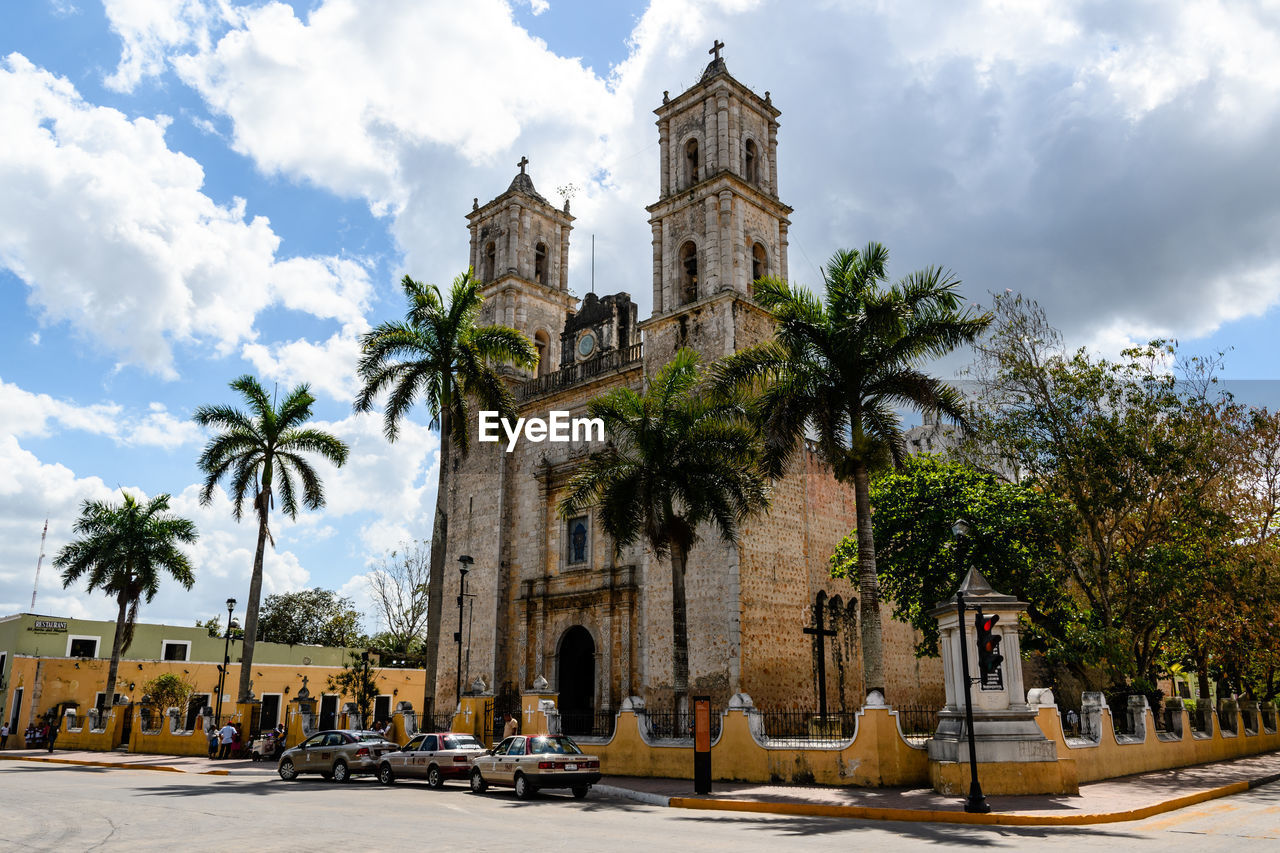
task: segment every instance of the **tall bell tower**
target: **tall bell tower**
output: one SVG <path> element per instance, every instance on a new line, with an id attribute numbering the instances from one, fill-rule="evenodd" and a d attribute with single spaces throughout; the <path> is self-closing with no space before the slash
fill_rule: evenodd
<path id="1" fill-rule="evenodd" d="M 696 84 L 673 99 L 664 92 L 663 103 L 656 111 L 660 145 L 660 199 L 649 207 L 653 256 L 653 316 L 644 322 L 646 362 L 656 368 L 682 346 L 699 350 L 708 361 L 764 339 L 769 333 L 768 315 L 750 301 L 752 282 L 763 275 L 787 278 L 787 230 L 792 209 L 778 199 L 776 148 L 779 110 L 773 106 L 768 91 L 762 98 L 730 75 L 720 52 L 725 45 L 717 40 L 709 52 L 713 57 Z"/>

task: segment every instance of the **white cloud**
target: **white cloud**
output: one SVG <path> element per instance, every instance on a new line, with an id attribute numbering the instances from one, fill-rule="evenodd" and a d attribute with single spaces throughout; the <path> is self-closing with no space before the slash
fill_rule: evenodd
<path id="1" fill-rule="evenodd" d="M 186 418 L 176 418 L 162 403 L 151 403 L 147 414 L 130 413 L 117 403 L 99 403 L 83 406 L 43 394 L 31 393 L 0 379 L 0 433 L 17 437 L 32 436 L 46 437 L 52 434 L 54 423 L 62 428 L 108 437 L 118 444 L 129 446 L 151 446 L 169 449 L 199 440 L 200 434 L 195 425 Z"/>
<path id="2" fill-rule="evenodd" d="M 210 41 L 210 29 L 232 14 L 228 4 L 198 0 L 103 0 L 110 28 L 120 36 L 122 43 L 122 55 L 116 71 L 106 79 L 107 86 L 120 91 L 132 91 L 143 78 L 160 74 L 165 70 L 167 53 L 176 49 L 207 49 Z"/>
<path id="3" fill-rule="evenodd" d="M 266 380 L 272 380 L 289 387 L 308 381 L 314 391 L 322 392 L 341 402 L 349 403 L 356 395 L 358 388 L 356 368 L 360 352 L 358 337 L 350 326 L 344 326 L 342 331 L 320 344 L 304 339 L 269 345 L 247 344 L 242 351 L 242 357 L 251 362 L 260 376 Z"/>
<path id="4" fill-rule="evenodd" d="M 0 67 L 0 125 L 6 128 L 6 144 L 0 148 L 0 261 L 30 285 L 30 299 L 46 321 L 65 322 L 120 358 L 172 378 L 173 342 L 208 342 L 222 355 L 256 336 L 253 325 L 257 313 L 274 302 L 321 317 L 349 323 L 360 320 L 371 291 L 364 266 L 342 258 L 275 258 L 279 240 L 264 217 L 247 218 L 244 199 L 223 207 L 201 192 L 204 172 L 196 161 L 166 146 L 167 117 L 129 119 L 117 110 L 86 104 L 67 80 L 53 76 L 14 53 Z"/>

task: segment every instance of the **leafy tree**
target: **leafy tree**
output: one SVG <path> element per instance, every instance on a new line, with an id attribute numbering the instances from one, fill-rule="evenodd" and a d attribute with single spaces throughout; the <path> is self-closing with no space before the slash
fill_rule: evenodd
<path id="1" fill-rule="evenodd" d="M 317 510 L 325 504 L 322 482 L 306 456 L 317 455 L 339 467 L 347 460 L 348 446 L 330 433 L 303 425 L 312 417 L 311 407 L 315 400 L 305 383 L 291 390 L 277 406 L 254 376 L 244 375 L 229 384 L 249 405 L 249 414 L 228 405 L 198 407 L 193 418 L 202 427 L 219 430 L 208 441 L 198 463 L 206 478 L 200 497 L 203 504 L 210 505 L 216 484 L 225 477 L 229 478 L 234 518 L 242 520 L 246 497 L 252 492 L 252 510 L 258 523 L 258 534 L 245 619 L 245 634 L 238 696 L 240 701 L 250 700 L 250 679 L 258 628 L 265 546 L 269 539 L 275 545 L 269 526 L 269 514 L 274 505 L 277 482 L 285 514 L 296 520 L 300 500 L 308 509 Z"/>
<path id="2" fill-rule="evenodd" d="M 839 480 L 855 485 L 861 640 L 866 691 L 885 690 L 879 591 L 870 497 L 870 473 L 905 455 L 898 408 L 908 406 L 964 424 L 963 404 L 955 389 L 921 371 L 920 364 L 975 340 L 989 324 L 989 316 L 962 308 L 957 281 L 949 272 L 933 267 L 912 273 L 892 286 L 885 286 L 888 250 L 873 242 L 862 251 L 836 251 L 823 272 L 826 295 L 821 301 L 810 291 L 773 278 L 759 279 L 755 286 L 755 301 L 775 315 L 774 340 L 730 355 L 718 370 L 721 386 L 754 384 L 760 392 L 759 410 L 771 475 L 781 474 L 799 449 L 801 438 L 811 429 L 820 454 Z"/>
<path id="3" fill-rule="evenodd" d="M 176 673 L 163 673 L 144 683 L 141 689 L 152 707 L 162 714 L 169 708 L 177 708 L 182 715 L 186 713 L 190 699 L 196 690 L 194 684 Z"/>
<path id="4" fill-rule="evenodd" d="M 1078 597 L 1084 623 L 1108 652 L 1105 664 L 1113 687 L 1137 680 L 1152 684 L 1188 610 L 1204 601 L 1219 546 L 1235 534 L 1222 500 L 1233 440 L 1223 417 L 1228 401 L 1213 392 L 1213 360 L 1179 360 L 1175 346 L 1162 342 L 1125 351 L 1119 361 L 1097 358 L 1082 349 L 1068 353 L 1039 306 L 1017 295 L 997 296 L 993 334 L 979 346 L 980 394 L 976 408 L 974 441 L 1013 462 L 1039 488 L 1061 500 L 1064 524 L 1057 555 Z"/>
<path id="5" fill-rule="evenodd" d="M 197 621 L 195 627 L 201 628 L 205 628 L 210 638 L 224 638 L 225 636 L 219 617 L 215 616 L 202 621 Z M 233 619 L 231 622 L 231 628 L 230 635 L 232 639 L 243 639 L 244 631 L 239 625 L 238 621 Z"/>
<path id="6" fill-rule="evenodd" d="M 366 726 L 370 723 L 369 716 L 379 693 L 377 681 L 380 671 L 372 669 L 369 664 L 370 657 L 368 652 L 356 653 L 352 652 L 339 672 L 326 678 L 327 689 L 344 697 L 351 697 Z"/>
<path id="7" fill-rule="evenodd" d="M 1069 590 L 1069 579 L 1057 558 L 1057 546 L 1064 534 L 1058 501 L 1026 483 L 1010 483 L 958 461 L 925 454 L 907 459 L 900 470 L 885 472 L 872 481 L 870 495 L 876 510 L 873 520 L 879 580 L 886 599 L 893 601 L 895 617 L 912 625 L 922 636 L 916 647 L 917 656 L 938 655 L 938 624 L 928 611 L 955 593 L 969 567 L 978 567 L 995 588 L 1029 603 L 1023 648 L 1046 652 L 1052 660 L 1078 665 L 1096 650 L 1080 647 L 1083 638 L 1075 629 L 1080 617 Z M 834 576 L 847 577 L 857 572 L 857 536 L 852 533 L 841 542 L 831 560 Z M 955 540 L 950 527 L 960 517 L 970 522 L 972 532 L 963 546 Z"/>
<path id="8" fill-rule="evenodd" d="M 195 579 L 189 559 L 179 546 L 194 543 L 198 537 L 194 522 L 169 514 L 170 496 L 164 493 L 142 503 L 129 493 L 124 493 L 121 505 L 105 501 L 85 501 L 73 529 L 78 537 L 62 548 L 53 562 L 61 570 L 64 589 L 84 577 L 89 591 L 99 590 L 114 597 L 119 608 L 105 690 L 108 701 L 114 696 L 120 657 L 130 645 L 141 601 L 153 601 L 158 591 L 162 573 L 167 573 L 187 589 L 192 587 Z"/>
<path id="9" fill-rule="evenodd" d="M 392 654 L 407 654 L 420 643 L 426 625 L 429 600 L 430 563 L 428 545 L 420 540 L 403 543 L 384 557 L 379 565 L 368 577 L 370 593 L 376 608 L 387 630 L 378 635 L 377 649 Z"/>
<path id="10" fill-rule="evenodd" d="M 676 705 L 683 708 L 688 693 L 688 651 L 685 576 L 689 551 L 699 539 L 698 526 L 710 525 L 726 543 L 736 542 L 740 523 L 768 506 L 767 481 L 760 467 L 760 441 L 740 399 L 710 393 L 699 387 L 702 376 L 696 352 L 682 350 L 653 377 L 643 395 L 622 387 L 588 404 L 589 416 L 602 419 L 610 442 L 605 449 L 591 453 L 574 474 L 557 512 L 566 520 L 598 505 L 600 524 L 619 549 L 643 539 L 657 557 L 670 556 L 672 576 L 673 674 Z"/>
<path id="11" fill-rule="evenodd" d="M 262 606 L 258 623 L 257 641 L 290 644 L 303 644 L 339 647 L 363 644 L 361 617 L 350 598 L 340 596 L 333 590 L 313 588 L 293 592 L 269 595 Z"/>
<path id="12" fill-rule="evenodd" d="M 416 400 L 424 402 L 431 417 L 431 427 L 440 429 L 437 497 L 429 567 L 424 713 L 433 711 L 441 624 L 444 569 L 447 550 L 449 480 L 455 451 L 464 455 L 469 447 L 468 422 L 472 398 L 484 409 L 514 415 L 514 397 L 495 368 L 504 364 L 532 370 L 539 360 L 533 343 L 515 329 L 498 325 L 478 325 L 483 298 L 470 270 L 453 279 L 447 303 L 438 286 L 418 282 L 406 275 L 401 283 L 408 306 L 404 321 L 383 323 L 361 338 L 362 354 L 358 368 L 363 385 L 354 403 L 355 412 L 369 412 L 382 394 L 388 394 L 384 410 L 384 432 L 389 442 L 397 438 L 400 423 Z"/>

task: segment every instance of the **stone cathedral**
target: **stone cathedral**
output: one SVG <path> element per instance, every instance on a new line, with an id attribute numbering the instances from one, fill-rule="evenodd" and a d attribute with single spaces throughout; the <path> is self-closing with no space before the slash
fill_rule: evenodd
<path id="1" fill-rule="evenodd" d="M 698 83 L 655 109 L 661 154 L 657 201 L 647 208 L 652 231 L 652 316 L 641 320 L 628 292 L 577 300 L 568 290 L 567 255 L 574 216 L 537 193 L 525 159 L 506 192 L 469 212 L 470 264 L 484 284 L 483 322 L 510 325 L 534 341 L 542 358 L 535 374 L 507 371 L 522 416 L 546 418 L 553 409 L 581 417 L 589 400 L 621 385 L 638 390 L 682 346 L 699 350 L 705 363 L 769 338 L 772 319 L 751 300 L 752 281 L 764 275 L 787 278 L 789 207 L 779 199 L 777 107 L 730 76 L 718 44 Z M 585 443 L 521 443 L 508 453 L 505 444 L 473 443 L 469 456 L 456 460 L 449 501 L 449 549 L 445 585 L 445 614 L 459 594 L 458 556 L 471 555 L 461 684 L 507 694 L 526 689 L 543 675 L 566 713 L 614 711 L 629 696 L 643 697 L 651 707 L 669 706 L 672 699 L 671 567 L 640 545 L 619 551 L 603 535 L 591 513 L 563 521 L 555 512 L 571 474 L 592 448 Z M 855 585 L 829 577 L 828 560 L 840 539 L 854 527 L 853 490 L 836 482 L 813 453 L 806 452 L 774 489 L 772 509 L 745 525 L 739 543 L 727 546 L 710 530 L 688 556 L 687 589 L 691 695 L 708 694 L 720 708 L 740 690 L 765 709 L 816 709 L 819 638 L 802 630 L 815 624 L 815 604 L 836 636 L 822 639 L 829 709 L 854 710 L 863 701 Z M 891 619 L 884 613 L 887 686 L 892 703 L 942 701 L 942 673 L 939 661 L 914 658 L 912 629 Z M 438 666 L 437 709 L 453 708 L 458 649 L 443 631 Z"/>

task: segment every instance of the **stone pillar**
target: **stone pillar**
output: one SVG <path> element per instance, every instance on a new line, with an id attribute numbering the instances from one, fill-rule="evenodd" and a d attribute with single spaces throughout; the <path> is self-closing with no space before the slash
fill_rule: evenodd
<path id="1" fill-rule="evenodd" d="M 768 166 L 767 187 L 776 198 L 779 192 L 776 176 L 777 160 L 776 156 L 777 142 L 777 132 L 778 126 L 776 122 L 769 122 L 767 160 Z"/>
<path id="2" fill-rule="evenodd" d="M 733 218 L 733 193 L 726 189 L 718 192 L 718 210 L 717 237 L 718 242 L 716 290 L 731 288 L 733 279 L 733 233 L 734 227 Z"/>
<path id="3" fill-rule="evenodd" d="M 559 235 L 559 249 L 557 262 L 558 286 L 561 291 L 567 291 L 567 278 L 569 263 L 569 227 L 561 224 Z"/>
<path id="4" fill-rule="evenodd" d="M 392 716 L 392 731 L 390 737 L 398 744 L 402 746 L 419 730 L 416 714 L 411 703 L 407 701 L 402 701 L 397 703 Z"/>
<path id="5" fill-rule="evenodd" d="M 729 99 L 727 95 L 719 95 L 717 99 L 717 107 L 715 144 L 717 149 L 716 164 L 718 168 L 726 168 L 730 162 L 729 109 Z"/>
<path id="6" fill-rule="evenodd" d="M 945 671 L 946 707 L 939 712 L 939 728 L 927 745 L 931 779 L 937 792 L 950 794 L 967 790 L 970 754 L 965 719 L 965 679 L 976 680 L 979 674 L 974 607 L 987 616 L 1000 616 L 992 632 L 1001 638 L 1001 652 L 1004 658 L 996 674 L 972 683 L 971 694 L 976 757 L 980 765 L 993 765 L 986 775 L 978 768 L 985 794 L 1074 793 L 1078 788 L 1073 762 L 1069 769 L 1059 762 L 1055 743 L 1047 738 L 1036 723 L 1037 710 L 1028 705 L 1022 687 L 1021 663 L 1017 641 L 1018 617 L 1029 605 L 995 591 L 976 568 L 969 570 L 960 587 L 967 609 L 961 622 L 955 598 L 939 603 L 929 614 L 938 620 Z M 966 672 L 961 656 L 961 643 L 967 646 L 969 668 Z"/>
<path id="7" fill-rule="evenodd" d="M 518 204 L 511 204 L 508 217 L 509 221 L 506 231 L 506 244 L 502 263 L 504 272 L 513 274 L 517 272 L 519 248 L 521 243 L 521 231 L 520 227 L 522 207 Z"/>
<path id="8" fill-rule="evenodd" d="M 545 677 L 539 676 L 534 681 L 531 689 L 522 694 L 522 706 L 520 728 L 521 734 L 558 734 L 560 730 L 560 717 L 558 709 L 558 692 L 552 691 Z"/>
<path id="9" fill-rule="evenodd" d="M 655 220 L 651 225 L 652 268 L 653 314 L 657 315 L 663 313 L 666 309 L 663 299 L 662 284 L 662 224 Z"/>
<path id="10" fill-rule="evenodd" d="M 661 197 L 665 198 L 671 191 L 669 160 L 669 123 L 665 119 L 657 122 L 659 132 L 660 152 L 660 187 Z"/>

